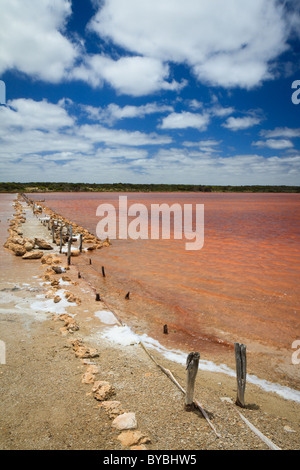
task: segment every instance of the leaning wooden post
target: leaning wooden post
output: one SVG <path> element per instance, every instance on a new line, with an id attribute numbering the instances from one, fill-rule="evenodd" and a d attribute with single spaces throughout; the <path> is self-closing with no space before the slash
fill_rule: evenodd
<path id="1" fill-rule="evenodd" d="M 72 236 L 72 225 L 69 225 L 69 232 L 68 249 L 68 253 L 67 260 L 69 266 L 71 263 L 71 252 Z"/>
<path id="2" fill-rule="evenodd" d="M 194 408 L 194 392 L 195 382 L 198 371 L 200 355 L 199 352 L 192 352 L 188 355 L 186 363 L 187 375 L 187 384 L 185 400 L 185 408 L 188 412 Z"/>
<path id="3" fill-rule="evenodd" d="M 105 273 L 105 269 L 103 265 L 102 268 L 102 276 L 105 277 L 106 277 Z"/>
<path id="4" fill-rule="evenodd" d="M 245 408 L 245 402 L 244 397 L 246 385 L 246 370 L 247 366 L 246 355 L 246 346 L 243 344 L 235 343 L 235 354 L 236 364 L 237 386 L 237 394 L 236 405 Z"/>

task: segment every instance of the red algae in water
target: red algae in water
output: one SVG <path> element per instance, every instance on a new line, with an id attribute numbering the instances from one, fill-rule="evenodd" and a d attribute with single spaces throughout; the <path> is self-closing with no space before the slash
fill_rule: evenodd
<path id="1" fill-rule="evenodd" d="M 197 251 L 185 251 L 185 240 L 144 240 L 114 240 L 111 248 L 93 255 L 93 266 L 105 265 L 116 287 L 127 292 L 130 287 L 135 296 L 136 315 L 149 323 L 162 325 L 167 323 L 179 333 L 214 341 L 221 337 L 239 341 L 240 337 L 253 339 L 273 346 L 290 348 L 293 341 L 300 335 L 299 323 L 300 237 L 300 194 L 246 193 L 127 193 L 128 205 L 139 202 L 150 209 L 151 204 L 204 204 L 204 247 Z M 44 204 L 56 212 L 95 233 L 99 219 L 96 215 L 97 207 L 104 202 L 118 206 L 118 197 L 124 193 L 40 193 L 31 197 L 45 200 Z"/>

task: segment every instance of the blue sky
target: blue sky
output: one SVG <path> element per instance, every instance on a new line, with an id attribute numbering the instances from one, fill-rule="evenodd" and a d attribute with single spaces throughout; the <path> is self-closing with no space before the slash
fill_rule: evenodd
<path id="1" fill-rule="evenodd" d="M 0 105 L 0 181 L 59 181 L 97 183 L 112 183 L 116 182 L 239 185 L 251 184 L 276 185 L 299 185 L 300 161 L 300 81 L 300 8 L 298 0 L 253 0 L 249 2 L 236 0 L 102 0 L 0 0 L 0 79 L 6 84 L 6 105 Z"/>

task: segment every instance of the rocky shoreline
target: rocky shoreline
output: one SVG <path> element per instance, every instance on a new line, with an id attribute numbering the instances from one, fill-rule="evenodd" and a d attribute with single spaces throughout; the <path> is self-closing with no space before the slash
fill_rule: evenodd
<path id="1" fill-rule="evenodd" d="M 183 395 L 137 344 L 125 347 L 103 339 L 108 323 L 99 319 L 99 313 L 107 310 L 107 304 L 95 300 L 95 292 L 83 278 L 79 279 L 77 265 L 68 265 L 64 254 L 59 252 L 59 229 L 62 224 L 66 227 L 71 226 L 78 246 L 78 235 L 82 235 L 84 246 L 91 251 L 110 246 L 109 240 L 100 241 L 86 230 L 43 207 L 43 211 L 55 226 L 55 230 L 49 232 L 36 216 L 42 213 L 40 208 L 26 203 L 20 198 L 14 201 L 14 213 L 8 225 L 9 236 L 4 243 L 6 256 L 21 258 L 19 272 L 15 277 L 16 286 L 22 277 L 30 285 L 10 294 L 18 296 L 1 303 L 1 338 L 6 338 L 8 359 L 7 364 L 0 366 L 1 378 L 4 385 L 1 398 L 0 449 L 22 448 L 140 450 L 263 449 L 269 448 L 240 418 L 236 412 L 234 403 L 236 391 L 235 378 L 218 373 L 200 371 L 195 391 L 221 438 L 217 437 L 199 411 L 185 412 Z M 299 416 L 300 404 L 266 392 L 249 383 L 246 395 L 248 405 L 241 413 L 266 436 L 282 449 L 299 449 Z M 11 305 L 17 305 L 17 297 L 32 307 L 36 316 L 31 322 L 30 333 L 22 327 L 26 313 L 19 314 Z M 154 352 L 156 358 L 166 369 L 171 369 L 178 381 L 185 384 L 185 369 L 180 365 L 172 362 Z M 40 387 L 44 392 L 43 411 L 40 416 L 39 399 L 39 374 L 44 377 Z M 30 405 L 26 420 L 20 420 L 18 414 L 29 401 Z M 25 381 L 29 397 L 19 396 Z M 29 361 L 33 349 L 40 360 Z M 16 341 L 14 355 L 10 354 L 10 343 Z M 80 249 L 72 250 L 72 256 L 80 256 Z M 9 288 L 1 278 L 2 292 Z M 120 321 L 115 316 L 113 326 L 120 327 Z M 65 375 L 72 376 L 70 382 L 64 381 Z M 56 384 L 56 392 L 51 391 L 51 384 Z M 52 359 L 48 355 L 50 351 L 56 351 Z M 29 386 L 33 375 L 35 387 Z M 17 269 L 14 262 L 10 272 Z M 44 375 L 48 367 L 50 375 Z M 34 436 L 33 428 L 39 430 Z M 29 360 L 24 363 L 24 354 Z M 43 321 L 35 319 L 43 317 Z"/>

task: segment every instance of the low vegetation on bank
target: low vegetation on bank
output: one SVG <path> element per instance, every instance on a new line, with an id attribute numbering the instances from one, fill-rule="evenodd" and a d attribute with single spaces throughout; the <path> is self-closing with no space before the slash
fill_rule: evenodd
<path id="1" fill-rule="evenodd" d="M 106 184 L 72 183 L 58 182 L 60 183 L 50 182 L 37 182 L 31 183 L 4 182 L 0 184 L 0 192 L 4 193 L 31 192 L 249 192 L 254 193 L 258 192 L 289 193 L 300 193 L 300 186 L 288 186 L 280 185 L 276 186 L 260 185 L 237 186 L 197 185 L 175 184 L 142 184 L 120 183 Z"/>

